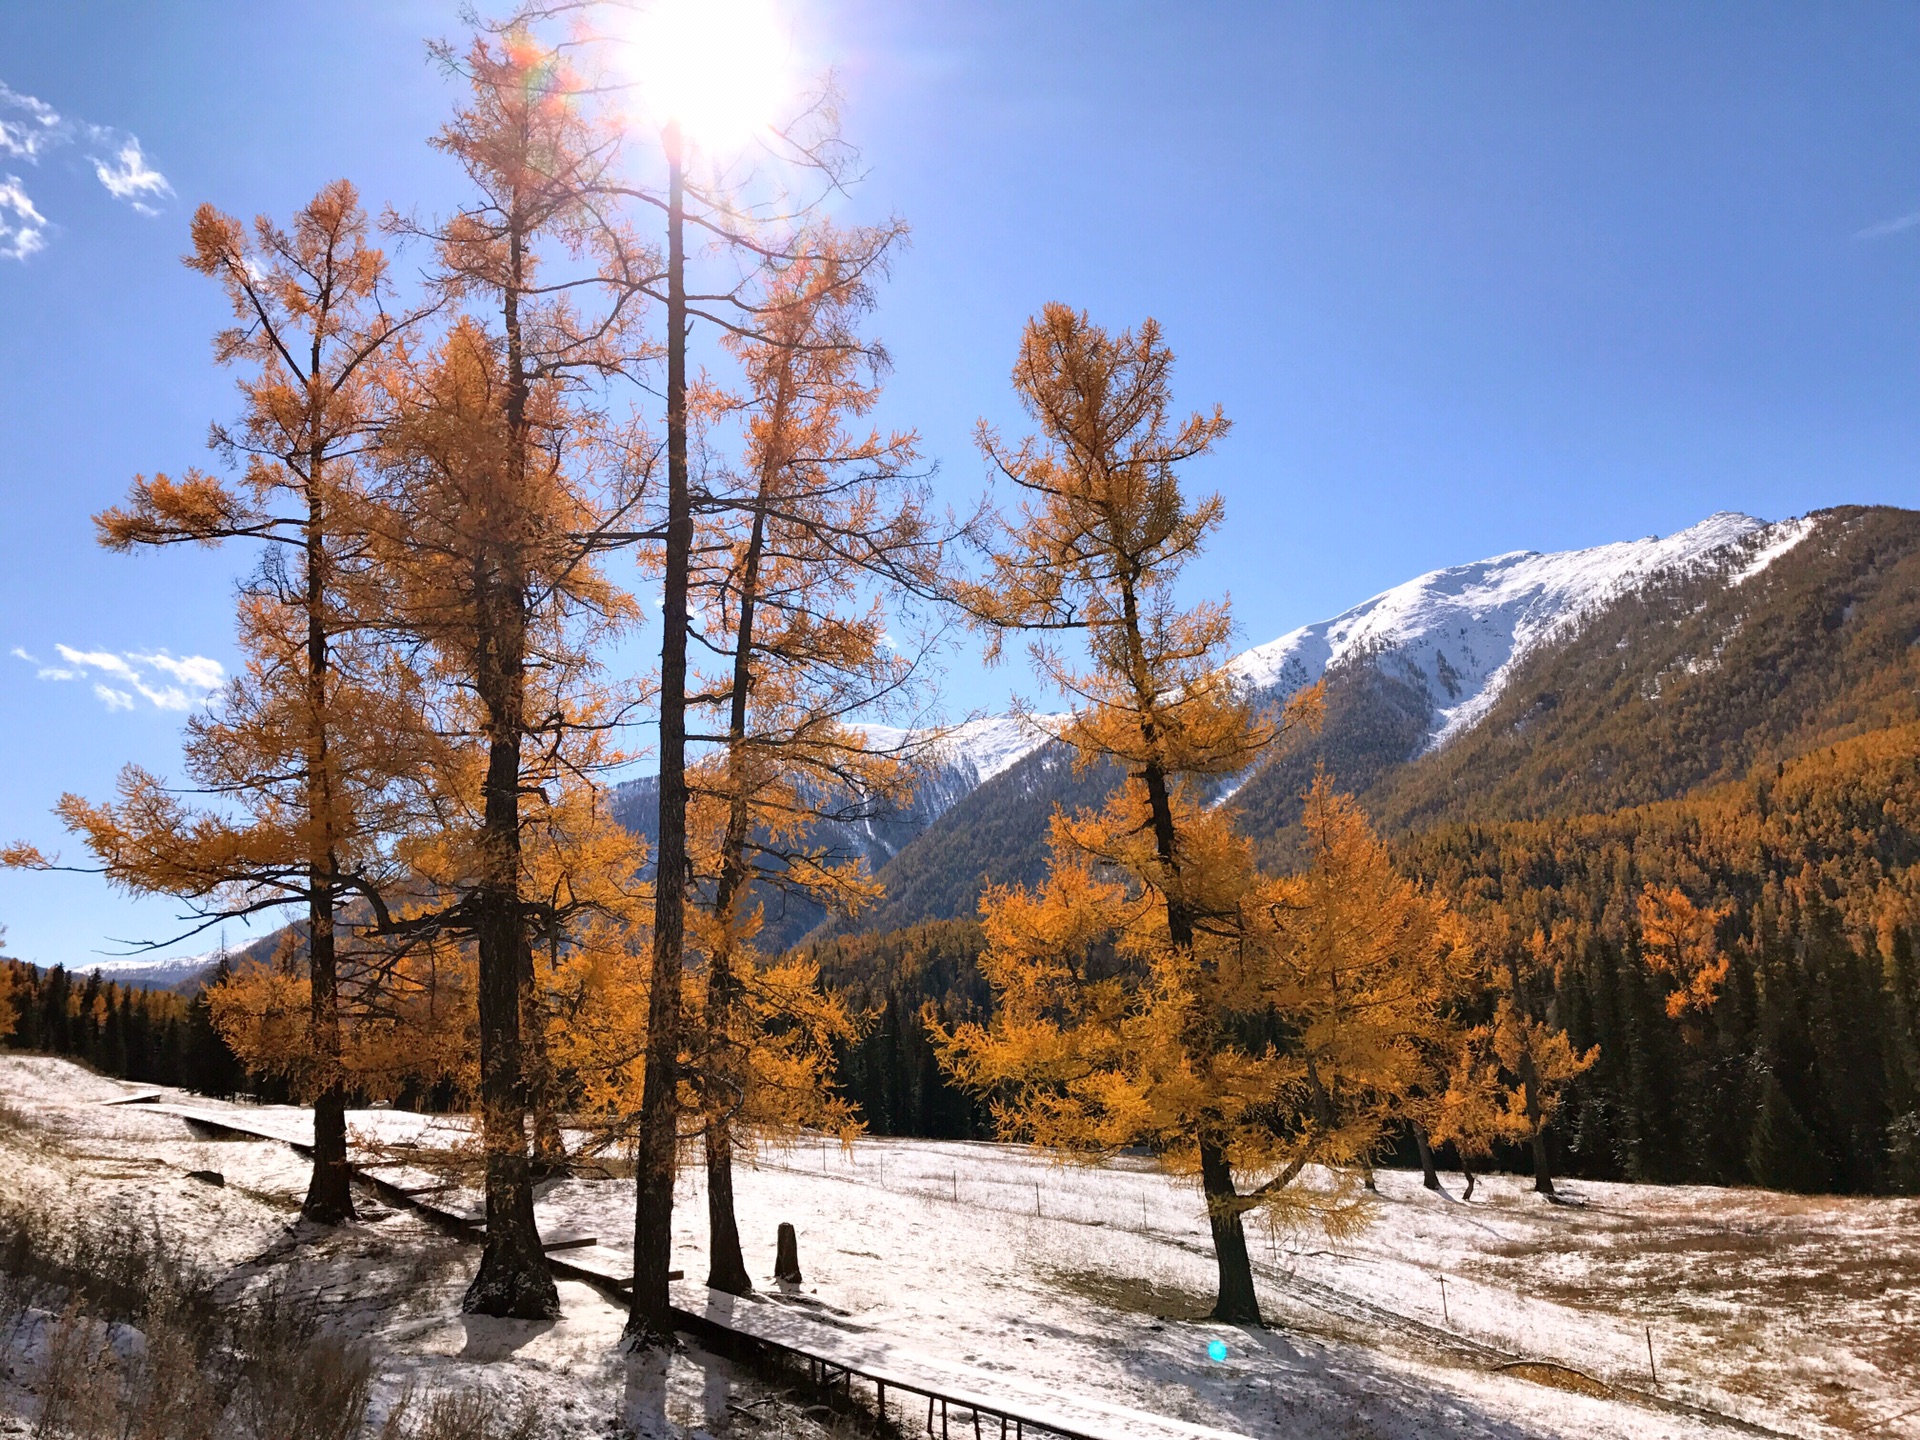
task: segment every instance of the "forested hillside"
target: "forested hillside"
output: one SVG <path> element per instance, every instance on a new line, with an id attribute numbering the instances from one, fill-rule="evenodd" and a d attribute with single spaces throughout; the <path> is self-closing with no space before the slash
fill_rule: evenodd
<path id="1" fill-rule="evenodd" d="M 985 886 L 996 883 L 1033 883 L 1044 870 L 1048 819 L 1057 807 L 1071 811 L 1099 804 L 1116 782 L 1110 766 L 1094 765 L 1076 773 L 1070 748 L 1052 741 L 960 799 L 878 872 L 885 891 L 879 904 L 850 922 L 837 922 L 827 932 L 851 930 L 879 934 L 931 920 L 971 919 Z"/>
<path id="2" fill-rule="evenodd" d="M 1375 677 L 1357 673 L 1329 686 L 1328 720 L 1320 737 L 1263 769 L 1234 797 L 1246 832 L 1259 838 L 1270 863 L 1286 863 L 1298 848 L 1290 832 L 1312 767 L 1322 762 L 1390 834 L 1409 834 L 1446 821 L 1504 819 L 1604 811 L 1671 798 L 1744 776 L 1751 766 L 1792 757 L 1817 744 L 1919 716 L 1920 513 L 1885 507 L 1845 507 L 1817 513 L 1805 537 L 1746 579 L 1732 565 L 1669 571 L 1589 615 L 1566 642 L 1541 649 L 1518 668 L 1484 720 L 1446 746 L 1414 759 L 1406 714 L 1417 702 Z"/>
<path id="3" fill-rule="evenodd" d="M 1557 1014 L 1578 1045 L 1599 1045 L 1597 1065 L 1574 1082 L 1559 1129 L 1568 1157 L 1583 1174 L 1636 1179 L 1758 1183 L 1788 1189 L 1870 1191 L 1920 1189 L 1920 761 L 1920 722 L 1848 739 L 1695 798 L 1601 815 L 1444 827 L 1404 846 L 1402 860 L 1476 918 L 1498 912 L 1550 962 Z M 1713 949 L 1726 968 L 1712 1004 L 1671 1013 L 1674 984 L 1651 963 L 1641 901 L 1648 888 L 1679 891 L 1710 919 Z"/>
<path id="4" fill-rule="evenodd" d="M 233 1093 L 243 1079 L 236 1060 L 212 1027 L 204 1000 L 191 1001 L 170 991 L 141 989 L 105 980 L 97 973 L 77 977 L 60 966 L 43 971 L 22 962 L 0 959 L 0 1045 L 19 1050 L 69 1056 L 110 1074 L 142 1082 L 190 1087 L 211 1093 Z"/>

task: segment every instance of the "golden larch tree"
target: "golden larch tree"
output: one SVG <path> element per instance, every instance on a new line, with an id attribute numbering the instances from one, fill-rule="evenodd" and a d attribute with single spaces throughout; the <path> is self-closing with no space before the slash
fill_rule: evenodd
<path id="1" fill-rule="evenodd" d="M 400 625 L 429 645 L 450 698 L 445 729 L 483 752 L 464 862 L 449 879 L 460 897 L 444 914 L 473 943 L 477 972 L 481 1110 L 487 1162 L 488 1239 L 479 1271 L 464 1301 L 469 1310 L 500 1316 L 550 1317 L 559 1301 L 534 1225 L 526 1117 L 529 1080 L 538 1091 L 547 1075 L 533 944 L 546 909 L 526 888 L 525 810 L 545 773 L 586 764 L 576 742 L 613 722 L 612 701 L 593 693 L 591 646 L 638 615 L 629 598 L 608 583 L 593 559 L 635 502 L 644 470 L 632 464 L 631 436 L 607 421 L 600 384 L 648 357 L 637 323 L 642 284 L 658 270 L 655 255 L 593 198 L 618 155 L 617 132 L 597 125 L 581 103 L 582 83 L 561 57 L 518 26 L 478 36 L 463 56 L 442 55 L 470 81 L 471 98 L 434 142 L 465 171 L 470 196 L 453 215 L 431 226 L 405 226 L 433 243 L 440 267 L 433 283 L 461 315 L 430 353 L 417 357 L 394 394 L 395 418 L 382 437 L 392 563 L 407 590 Z M 550 1162 L 558 1131 L 543 1130 Z"/>
<path id="2" fill-rule="evenodd" d="M 351 1217 L 336 933 L 343 904 L 376 895 L 396 878 L 390 852 L 395 788 L 422 765 L 420 696 L 412 675 L 373 631 L 390 598 L 369 550 L 365 454 L 379 419 L 379 376 L 403 334 L 420 316 L 389 313 L 385 256 L 368 242 L 367 220 L 352 186 L 343 181 L 326 186 L 284 229 L 263 216 L 249 229 L 208 205 L 195 213 L 188 265 L 222 284 L 237 322 L 214 339 L 218 362 L 243 367 L 241 420 L 212 430 L 215 449 L 245 467 L 237 485 L 196 470 L 135 480 L 127 503 L 97 516 L 98 537 L 110 549 L 246 540 L 264 543 L 261 566 L 240 593 L 238 642 L 246 664 L 212 707 L 187 721 L 184 763 L 207 804 L 195 809 L 159 778 L 135 766 L 121 774 L 118 800 L 98 805 L 69 794 L 59 814 L 85 840 L 111 883 L 135 893 L 171 895 L 189 903 L 199 932 L 225 921 L 303 904 L 305 1017 L 289 1074 L 314 1107 L 314 1169 L 303 1213 L 327 1224 Z"/>
<path id="3" fill-rule="evenodd" d="M 713 748 L 690 772 L 689 831 L 698 905 L 691 934 L 705 966 L 705 985 L 688 1061 L 699 1111 L 708 1173 L 711 1285 L 740 1294 L 750 1288 L 734 1217 L 731 1159 L 736 1140 L 810 1125 L 843 1130 L 852 1124 L 848 1107 L 829 1093 L 833 1043 L 853 1036 L 841 1002 L 819 990 L 814 964 L 795 958 L 770 966 L 754 945 L 766 893 L 796 894 L 839 914 L 857 911 L 878 893 L 861 857 L 835 853 L 819 836 L 821 821 L 853 822 L 905 800 L 912 776 L 900 757 L 876 752 L 848 717 L 895 699 L 914 683 L 917 658 L 899 612 L 886 609 L 880 594 L 928 596 L 938 590 L 946 538 L 930 521 L 912 435 L 850 428 L 877 403 L 882 352 L 859 336 L 855 322 L 872 303 L 870 281 L 900 229 L 843 231 L 820 223 L 800 233 L 768 267 L 755 330 L 729 340 L 747 383 L 733 407 L 747 440 L 737 475 L 711 489 L 693 589 L 704 647 L 725 657 L 725 670 L 701 689 L 718 727 L 692 736 Z"/>
<path id="4" fill-rule="evenodd" d="M 1248 769 L 1274 732 L 1221 666 L 1231 624 L 1224 602 L 1180 607 L 1173 587 L 1223 513 L 1217 496 L 1188 503 L 1177 475 L 1182 464 L 1206 454 L 1229 428 L 1221 412 L 1171 419 L 1170 355 L 1155 324 L 1112 336 L 1069 307 L 1052 305 L 1027 325 L 1012 380 L 1039 433 L 1012 447 L 983 425 L 981 448 L 1023 497 L 1018 516 L 998 529 L 985 578 L 960 592 L 968 611 L 989 630 L 990 655 L 1004 630 L 1078 631 L 1088 660 L 1076 665 L 1047 639 L 1030 647 L 1042 675 L 1079 702 L 1062 734 L 1082 766 L 1114 762 L 1125 778 L 1101 812 L 1053 818 L 1049 877 L 1039 889 L 992 888 L 980 903 L 989 946 L 982 963 L 997 997 L 994 1023 L 940 1034 L 945 1060 L 963 1084 L 991 1093 L 1007 1131 L 1071 1149 L 1144 1142 L 1189 1154 L 1200 1170 L 1220 1269 L 1219 1317 L 1258 1319 L 1233 1170 L 1257 1107 L 1273 1098 L 1262 1052 L 1250 1051 L 1232 1034 L 1240 1000 L 1249 997 L 1248 935 L 1263 913 L 1249 850 L 1210 798 L 1207 786 Z"/>

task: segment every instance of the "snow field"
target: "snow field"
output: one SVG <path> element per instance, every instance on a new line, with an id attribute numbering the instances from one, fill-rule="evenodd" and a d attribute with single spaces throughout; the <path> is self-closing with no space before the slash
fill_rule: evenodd
<path id="1" fill-rule="evenodd" d="M 1381 1171 L 1372 1225 L 1338 1246 L 1315 1234 L 1250 1233 L 1268 1331 L 1206 1322 L 1215 1273 L 1198 1187 L 1133 1158 L 1069 1167 L 1015 1146 L 876 1139 L 771 1146 L 738 1167 L 738 1211 L 749 1268 L 767 1289 L 779 1222 L 796 1224 L 806 1282 L 797 1298 L 851 1333 L 931 1360 L 1009 1397 L 1122 1405 L 1255 1437 L 1664 1436 L 1730 1433 L 1919 1436 L 1920 1350 L 1920 1201 L 1819 1199 L 1745 1191 L 1571 1183 L 1566 1204 L 1547 1205 L 1514 1176 L 1484 1179 L 1472 1205 L 1421 1188 L 1418 1175 Z M 401 1214 L 321 1233 L 294 1224 L 307 1167 L 281 1144 L 205 1141 L 155 1107 L 99 1104 L 130 1089 L 60 1062 L 0 1057 L 0 1096 L 29 1126 L 16 1135 L 0 1124 L 0 1183 L 42 1185 L 75 1207 L 135 1207 L 191 1241 L 242 1286 L 293 1262 L 383 1347 L 384 1383 L 478 1383 L 548 1397 L 567 1434 L 607 1434 L 612 1420 L 649 1433 L 765 1433 L 736 1409 L 754 1385 L 694 1350 L 644 1374 L 619 1355 L 620 1312 L 587 1286 L 564 1283 L 566 1318 L 544 1329 L 459 1316 L 456 1304 L 475 1255 Z M 540 1187 L 541 1228 L 599 1237 L 567 1259 L 613 1276 L 630 1268 L 631 1182 L 576 1178 Z M 696 1285 L 705 1275 L 706 1200 L 698 1158 L 690 1155 L 676 1198 L 675 1261 Z M 375 1110 L 350 1117 L 357 1137 L 457 1146 L 464 1121 Z M 163 1099 L 304 1139 L 304 1112 L 167 1094 Z M 1502 1372 L 1508 1359 L 1549 1362 L 1614 1386 L 1613 1395 L 1574 1393 L 1566 1371 Z M 196 1167 L 223 1170 L 224 1190 L 184 1179 Z M 404 1183 L 433 1172 L 425 1163 L 384 1171 Z M 448 1192 L 439 1203 L 477 1205 L 477 1193 Z M 1646 1374 L 1650 1326 L 1660 1382 Z"/>

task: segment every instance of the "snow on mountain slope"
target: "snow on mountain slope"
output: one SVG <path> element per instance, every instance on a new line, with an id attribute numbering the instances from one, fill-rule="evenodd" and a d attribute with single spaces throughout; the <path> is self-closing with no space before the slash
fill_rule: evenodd
<path id="1" fill-rule="evenodd" d="M 1759 574 L 1805 539 L 1815 528 L 1814 516 L 1791 518 L 1771 526 L 1754 538 L 1757 542 L 1750 558 L 1731 578 L 1730 584 L 1739 585 Z"/>
<path id="2" fill-rule="evenodd" d="M 1494 703 L 1516 665 L 1582 615 L 1662 571 L 1706 563 L 1711 556 L 1733 568 L 1730 584 L 1748 578 L 1804 538 L 1812 524 L 1802 518 L 1773 524 L 1736 512 L 1722 512 L 1675 534 L 1547 554 L 1524 550 L 1428 573 L 1381 593 L 1329 620 L 1304 626 L 1234 657 L 1228 667 L 1262 695 L 1281 698 L 1317 681 L 1329 668 L 1369 658 L 1418 686 L 1435 702 L 1428 746 L 1438 746 L 1473 726 Z M 977 787 L 1014 767 L 1059 733 L 1064 714 L 985 716 L 944 729 L 862 726 L 875 748 L 919 755 L 927 773 L 909 814 L 863 825 L 861 842 L 876 866 Z"/>
<path id="3" fill-rule="evenodd" d="M 1657 573 L 1702 562 L 1707 556 L 1764 531 L 1768 540 L 1797 522 L 1776 526 L 1737 512 L 1721 512 L 1677 534 L 1551 554 L 1523 551 L 1431 572 L 1384 592 L 1327 621 L 1303 627 L 1236 657 L 1230 666 L 1258 691 L 1283 696 L 1317 681 L 1329 667 L 1369 656 L 1423 686 L 1436 704 L 1429 746 L 1438 746 L 1472 726 L 1491 707 L 1517 663 L 1586 612 Z"/>
<path id="4" fill-rule="evenodd" d="M 878 725 L 861 726 L 874 749 L 910 753 L 924 744 L 928 758 L 955 772 L 964 783 L 963 793 L 1012 767 L 1056 735 L 1065 715 L 1010 715 L 979 718 L 940 731 L 916 730 Z"/>
<path id="5" fill-rule="evenodd" d="M 68 969 L 78 977 L 98 972 L 103 980 L 139 988 L 192 990 L 218 965 L 220 950 L 214 949 L 201 954 L 165 957 L 137 956 L 70 964 Z"/>

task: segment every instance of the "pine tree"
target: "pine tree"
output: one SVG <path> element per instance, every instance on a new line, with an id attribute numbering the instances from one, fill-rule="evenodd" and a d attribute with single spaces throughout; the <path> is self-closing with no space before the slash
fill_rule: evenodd
<path id="1" fill-rule="evenodd" d="M 386 796 L 413 763 L 407 739 L 419 730 L 410 677 L 366 632 L 385 601 L 368 555 L 363 453 L 376 420 L 377 372 L 414 317 L 387 312 L 386 260 L 368 241 L 367 219 L 350 184 L 327 185 L 284 229 L 261 216 L 251 230 L 207 205 L 195 214 L 189 266 L 221 283 L 237 323 L 214 340 L 219 363 L 245 367 L 240 423 L 213 428 L 215 450 L 246 467 L 238 487 L 197 471 L 135 479 L 127 504 L 95 518 L 102 544 L 113 550 L 243 540 L 263 543 L 261 567 L 241 592 L 239 643 L 248 664 L 212 708 L 188 720 L 184 766 L 209 805 L 193 809 L 165 782 L 136 766 L 122 772 L 117 801 L 98 805 L 66 795 L 58 813 L 87 843 L 110 883 L 134 893 L 172 895 L 189 903 L 199 933 L 227 919 L 304 905 L 308 1008 L 297 1091 L 314 1106 L 314 1165 L 303 1214 L 333 1224 L 352 1216 L 344 1116 L 340 990 L 335 935 L 341 905 L 388 882 Z M 17 852 L 15 862 L 51 863 Z"/>

